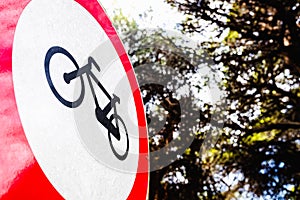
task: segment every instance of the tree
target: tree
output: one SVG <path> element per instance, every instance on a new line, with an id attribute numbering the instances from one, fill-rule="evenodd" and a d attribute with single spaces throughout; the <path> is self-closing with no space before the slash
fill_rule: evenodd
<path id="1" fill-rule="evenodd" d="M 186 19 L 181 25 L 183 33 L 201 34 L 208 28 L 200 23 L 204 20 L 217 29 L 213 31 L 215 38 L 201 44 L 210 52 L 216 63 L 213 67 L 222 72 L 224 77 L 221 85 L 226 92 L 227 106 L 223 104 L 214 105 L 205 103 L 194 104 L 194 110 L 198 111 L 200 120 L 198 129 L 191 132 L 194 140 L 179 158 L 169 165 L 151 172 L 149 195 L 149 199 L 222 199 L 264 197 L 268 197 L 272 199 L 285 198 L 296 199 L 300 194 L 300 167 L 298 162 L 300 145 L 299 131 L 300 125 L 300 94 L 299 85 L 300 81 L 299 44 L 299 24 L 300 4 L 296 1 L 287 2 L 278 0 L 272 1 L 245 0 L 227 1 L 193 1 L 185 0 L 181 1 L 167 0 L 169 4 L 176 7 L 186 15 Z M 199 64 L 198 60 L 203 56 L 203 52 L 179 45 L 176 39 L 164 37 L 163 31 L 149 33 L 145 30 L 140 30 L 136 26 L 130 30 L 131 34 L 127 35 L 127 43 L 133 66 L 137 67 L 149 63 L 169 66 L 185 74 L 189 72 L 197 75 Z M 168 110 L 167 121 L 162 132 L 152 134 L 162 136 L 158 143 L 150 140 L 151 151 L 164 147 L 174 139 L 173 134 L 182 114 L 178 112 L 179 99 L 173 97 L 171 93 L 158 85 L 145 85 L 142 89 L 144 93 L 144 104 L 158 99 L 163 108 Z M 212 130 L 221 134 L 216 145 L 204 155 L 198 155 L 205 137 Z M 190 55 L 197 55 L 192 62 L 175 51 L 166 51 L 171 45 Z M 212 123 L 212 115 L 219 113 L 219 118 Z M 193 85 L 201 91 L 205 85 Z M 151 157 L 151 165 L 155 164 L 155 160 Z M 190 124 L 184 122 L 185 127 L 189 128 Z M 226 115 L 224 125 L 220 123 Z M 222 129 L 214 128 L 223 125 Z M 148 78 L 144 76 L 138 80 Z M 153 116 L 148 117 L 153 121 Z M 153 41 L 159 41 L 153 45 Z"/>
<path id="2" fill-rule="evenodd" d="M 222 165 L 220 173 L 224 175 L 236 172 L 244 175 L 235 188 L 229 186 L 228 194 L 238 195 L 235 191 L 243 191 L 246 186 L 248 192 L 260 196 L 267 195 L 275 199 L 281 197 L 296 199 L 300 194 L 300 173 L 298 161 L 299 157 L 300 101 L 300 61 L 298 56 L 300 52 L 299 27 L 300 1 L 283 1 L 279 0 L 271 1 L 256 0 L 248 1 L 244 0 L 230 1 L 176 1 L 168 0 L 167 2 L 176 7 L 188 17 L 182 24 L 182 32 L 197 33 L 202 33 L 206 29 L 199 23 L 200 19 L 208 21 L 218 28 L 216 37 L 221 37 L 224 31 L 228 31 L 227 37 L 221 42 L 208 41 L 202 44 L 212 53 L 216 62 L 222 64 L 221 70 L 225 77 L 223 81 L 224 88 L 227 92 L 227 97 L 229 106 L 226 111 L 228 117 L 223 130 L 224 136 L 216 147 L 215 162 Z"/>
<path id="3" fill-rule="evenodd" d="M 177 95 L 175 90 L 187 85 L 187 84 L 196 91 L 205 87 L 208 81 L 207 73 L 203 74 L 204 82 L 200 83 L 192 83 L 190 79 L 193 75 L 199 73 L 199 69 L 207 68 L 208 63 L 211 69 L 216 67 L 210 64 L 210 60 L 203 50 L 196 48 L 192 48 L 190 44 L 182 36 L 159 29 L 139 29 L 137 25 L 120 12 L 114 17 L 114 26 L 121 32 L 123 32 L 122 39 L 127 48 L 139 82 L 143 96 L 143 100 L 146 107 L 146 112 L 149 123 L 149 133 L 150 137 L 149 142 L 151 153 L 150 157 L 151 163 L 149 198 L 154 199 L 179 198 L 178 194 L 171 195 L 168 191 L 176 191 L 178 187 L 185 188 L 186 194 L 190 194 L 191 198 L 197 196 L 197 190 L 189 191 L 193 186 L 194 182 L 187 182 L 186 178 L 179 180 L 176 176 L 182 177 L 187 171 L 189 176 L 194 176 L 196 181 L 197 176 L 193 175 L 192 171 L 198 171 L 202 173 L 198 176 L 209 176 L 199 167 L 188 163 L 192 162 L 197 162 L 198 155 L 188 153 L 197 149 L 204 139 L 205 134 L 200 134 L 200 127 L 205 127 L 210 119 L 205 115 L 212 115 L 208 111 L 210 107 L 207 103 L 201 102 L 197 105 L 201 99 L 188 89 L 185 95 Z M 201 122 L 199 123 L 200 116 L 202 116 Z M 209 187 L 209 181 L 205 184 Z M 180 159 L 175 159 L 180 155 Z M 212 193 L 208 196 L 214 196 Z"/>

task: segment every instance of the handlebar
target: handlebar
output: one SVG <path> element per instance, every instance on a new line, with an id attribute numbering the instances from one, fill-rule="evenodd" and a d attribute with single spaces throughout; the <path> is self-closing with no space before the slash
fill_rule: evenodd
<path id="1" fill-rule="evenodd" d="M 95 66 L 98 71 L 100 71 L 100 67 L 99 66 L 94 59 L 90 56 L 88 59 L 88 63 L 84 66 L 69 73 L 64 73 L 63 76 L 64 79 L 67 84 L 68 84 L 74 79 L 84 74 L 85 73 L 87 73 L 91 71 L 92 63 Z"/>

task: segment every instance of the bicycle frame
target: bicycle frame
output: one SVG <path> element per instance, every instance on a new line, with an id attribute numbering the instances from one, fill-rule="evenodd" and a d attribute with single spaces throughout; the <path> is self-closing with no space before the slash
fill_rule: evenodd
<path id="1" fill-rule="evenodd" d="M 89 83 L 96 107 L 95 112 L 97 120 L 106 128 L 110 131 L 117 140 L 120 140 L 120 136 L 119 129 L 118 120 L 116 120 L 116 127 L 111 123 L 110 119 L 108 119 L 107 115 L 114 107 L 114 112 L 113 116 L 115 117 L 117 114 L 116 103 L 120 103 L 120 99 L 114 93 L 112 98 L 100 82 L 96 77 L 91 70 L 92 68 L 92 63 L 100 73 L 100 68 L 96 62 L 92 57 L 88 57 L 88 63 L 82 67 L 69 73 L 64 73 L 63 77 L 66 83 L 69 84 L 72 80 L 85 74 L 87 75 L 87 78 Z M 101 109 L 99 105 L 98 101 L 92 81 L 92 80 L 97 83 L 98 86 L 110 101 L 105 107 L 104 109 Z"/>

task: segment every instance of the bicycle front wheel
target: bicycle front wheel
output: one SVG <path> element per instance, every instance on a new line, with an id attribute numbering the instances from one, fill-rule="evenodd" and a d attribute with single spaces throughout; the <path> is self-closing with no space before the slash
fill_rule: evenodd
<path id="1" fill-rule="evenodd" d="M 122 139 L 122 138 L 126 137 L 125 145 L 126 145 L 125 149 L 126 149 L 125 151 L 120 148 L 122 147 L 115 147 L 116 143 L 114 146 L 111 136 L 112 133 L 109 131 L 108 130 L 108 135 L 110 146 L 115 156 L 120 160 L 125 160 L 128 155 L 129 149 L 129 139 L 127 129 L 124 122 L 120 116 L 115 114 L 114 114 L 110 116 L 110 121 L 115 127 L 117 123 L 116 122 L 118 121 L 120 136 L 121 134 L 121 141 Z M 119 141 L 115 140 L 114 143 L 118 142 Z M 124 149 L 124 145 L 122 145 L 123 147 Z M 117 150 L 118 148 L 118 152 Z"/>
<path id="2" fill-rule="evenodd" d="M 51 77 L 50 70 L 50 62 L 52 57 L 56 54 L 62 54 L 68 58 L 73 64 L 76 69 L 80 69 L 77 63 L 71 54 L 65 49 L 61 47 L 57 46 L 53 46 L 47 51 L 44 64 L 46 77 L 51 90 L 57 99 L 64 105 L 68 107 L 73 108 L 78 107 L 82 102 L 84 97 L 85 91 L 84 83 L 83 78 L 84 77 L 80 76 L 80 83 L 81 87 L 79 96 L 76 98 L 72 100 L 68 100 L 61 95 L 58 91 L 54 85 L 53 80 Z M 63 78 L 63 73 L 62 76 Z"/>

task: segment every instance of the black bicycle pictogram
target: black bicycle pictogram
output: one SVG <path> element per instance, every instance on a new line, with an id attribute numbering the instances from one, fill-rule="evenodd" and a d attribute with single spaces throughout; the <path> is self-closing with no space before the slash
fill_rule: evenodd
<path id="1" fill-rule="evenodd" d="M 108 131 L 108 137 L 111 149 L 116 157 L 120 160 L 125 160 L 128 154 L 129 148 L 129 141 L 127 129 L 124 122 L 117 112 L 116 103 L 120 103 L 120 98 L 114 94 L 113 94 L 112 98 L 91 70 L 93 64 L 99 72 L 100 68 L 92 57 L 88 57 L 88 63 L 80 68 L 76 61 L 70 53 L 65 49 L 61 47 L 57 46 L 53 46 L 48 50 L 46 54 L 44 63 L 46 76 L 48 83 L 53 93 L 58 100 L 64 105 L 70 108 L 74 108 L 79 106 L 82 102 L 84 98 L 85 92 L 84 82 L 83 75 L 86 74 L 87 78 L 94 100 L 96 108 L 95 109 L 95 114 L 97 119 Z M 64 73 L 62 76 L 66 84 L 69 84 L 73 79 L 79 78 L 81 85 L 81 91 L 79 97 L 73 101 L 69 101 L 62 97 L 59 93 L 55 87 L 51 78 L 50 71 L 50 64 L 51 58 L 56 54 L 62 54 L 72 61 L 76 69 L 73 71 Z M 120 129 L 120 125 L 123 126 L 121 130 L 125 131 L 126 139 L 126 149 L 124 153 L 118 153 L 114 146 L 111 137 L 111 133 L 119 142 L 121 138 Z M 92 81 L 94 81 L 97 85 L 103 92 L 108 99 L 109 99 L 109 103 L 102 109 L 100 108 Z M 113 113 L 108 119 L 108 115 L 113 108 Z"/>

